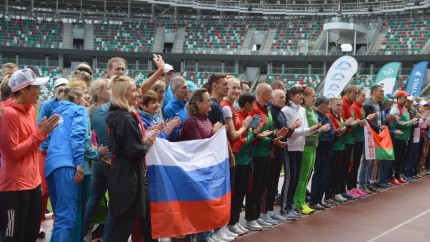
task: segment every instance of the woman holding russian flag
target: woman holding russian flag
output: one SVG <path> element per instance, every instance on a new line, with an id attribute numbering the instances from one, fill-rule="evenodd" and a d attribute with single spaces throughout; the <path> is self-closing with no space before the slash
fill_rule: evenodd
<path id="1" fill-rule="evenodd" d="M 193 140 L 210 138 L 214 134 L 222 127 L 222 123 L 218 122 L 213 125 L 208 118 L 208 114 L 211 109 L 212 102 L 209 94 L 207 89 L 202 88 L 195 91 L 191 97 L 189 102 L 187 106 L 187 110 L 189 117 L 185 121 L 182 127 L 181 132 L 181 136 L 184 141 L 189 140 Z M 196 237 L 197 241 L 208 241 L 211 237 L 216 236 L 209 231 L 205 232 L 198 233 Z M 186 238 L 186 241 L 191 241 L 191 236 L 189 234 Z"/>

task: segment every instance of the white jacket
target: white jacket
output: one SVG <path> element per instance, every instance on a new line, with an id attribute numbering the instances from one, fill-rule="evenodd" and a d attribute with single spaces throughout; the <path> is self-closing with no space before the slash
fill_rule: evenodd
<path id="1" fill-rule="evenodd" d="M 308 122 L 306 116 L 305 109 L 302 107 L 291 102 L 290 106 L 286 106 L 281 109 L 285 116 L 288 124 L 297 120 L 302 120 L 302 125 L 294 130 L 294 132 L 290 138 L 288 138 L 288 151 L 304 151 L 305 141 L 305 136 L 313 134 L 308 126 Z"/>

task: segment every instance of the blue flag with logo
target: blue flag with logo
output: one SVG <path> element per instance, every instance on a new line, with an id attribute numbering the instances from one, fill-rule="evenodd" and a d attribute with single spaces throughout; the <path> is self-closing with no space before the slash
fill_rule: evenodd
<path id="1" fill-rule="evenodd" d="M 422 84 L 425 77 L 428 64 L 428 61 L 422 61 L 415 65 L 415 66 L 412 70 L 409 77 L 406 90 L 411 96 L 415 97 L 420 96 L 420 93 L 422 88 Z"/>

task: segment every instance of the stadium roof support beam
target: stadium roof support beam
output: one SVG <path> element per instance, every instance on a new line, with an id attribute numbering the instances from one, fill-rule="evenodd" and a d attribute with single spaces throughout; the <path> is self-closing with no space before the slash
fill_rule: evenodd
<path id="1" fill-rule="evenodd" d="M 128 0 L 128 19 L 132 18 L 131 17 L 131 0 Z"/>

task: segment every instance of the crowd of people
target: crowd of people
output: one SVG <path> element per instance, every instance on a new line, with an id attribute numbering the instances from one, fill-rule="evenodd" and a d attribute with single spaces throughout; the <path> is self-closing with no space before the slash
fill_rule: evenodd
<path id="1" fill-rule="evenodd" d="M 290 220 L 298 220 L 303 216 L 357 199 L 393 186 L 409 183 L 430 173 L 429 143 L 430 103 L 418 97 L 412 97 L 404 91 L 396 90 L 395 95 L 385 95 L 381 85 L 372 86 L 367 99 L 365 91 L 352 84 L 347 85 L 338 99 L 316 94 L 314 88 L 298 85 L 285 89 L 284 82 L 260 83 L 251 94 L 249 84 L 231 75 L 213 73 L 201 89 L 175 72 L 174 68 L 164 62 L 161 56 L 154 56 L 155 69 L 139 87 L 132 78 L 124 75 L 127 67 L 124 59 L 117 57 L 109 59 L 106 79 L 94 80 L 91 66 L 80 64 L 69 79 L 60 78 L 55 81 L 53 89 L 55 97 L 39 104 L 40 87 L 50 79 L 38 77 L 29 69 L 18 70 L 17 65 L 10 63 L 3 65 L 0 112 L 0 241 L 32 241 L 45 236 L 44 221 L 49 197 L 54 214 L 51 241 L 87 241 L 91 239 L 96 217 L 101 206 L 108 201 L 108 215 L 103 227 L 103 241 L 127 241 L 131 235 L 132 241 L 159 241 L 151 236 L 151 219 L 148 198 L 148 181 L 146 175 L 145 155 L 157 139 L 166 139 L 172 142 L 209 138 L 226 125 L 230 167 L 231 201 L 230 222 L 214 230 L 185 235 L 185 241 L 230 241 L 250 231 L 259 231 Z M 395 160 L 368 160 L 364 155 L 364 129 L 365 125 L 378 133 L 388 128 L 394 146 Z M 240 223 L 240 216 L 245 205 L 245 223 Z M 278 191 L 280 175 L 284 174 L 282 189 Z M 280 209 L 275 211 L 275 201 L 279 199 Z"/>

